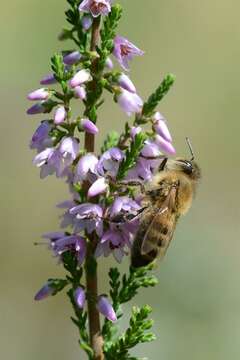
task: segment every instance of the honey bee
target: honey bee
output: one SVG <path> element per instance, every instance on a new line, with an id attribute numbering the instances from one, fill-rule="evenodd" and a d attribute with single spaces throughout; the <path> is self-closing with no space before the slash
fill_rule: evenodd
<path id="1" fill-rule="evenodd" d="M 194 160 L 194 157 L 191 145 L 187 138 L 187 141 L 192 157 L 189 161 L 181 158 L 174 159 L 164 159 L 159 172 L 154 175 L 153 179 L 146 189 L 145 197 L 143 203 L 144 204 L 140 215 L 140 222 L 139 227 L 134 239 L 131 254 L 131 265 L 135 268 L 146 266 L 152 262 L 157 258 L 163 258 L 173 237 L 176 224 L 180 216 L 186 214 L 191 206 L 196 189 L 197 184 L 201 176 L 199 167 Z"/>

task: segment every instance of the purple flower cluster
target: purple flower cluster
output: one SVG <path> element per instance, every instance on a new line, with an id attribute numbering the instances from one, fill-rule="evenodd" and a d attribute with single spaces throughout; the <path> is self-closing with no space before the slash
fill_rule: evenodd
<path id="1" fill-rule="evenodd" d="M 44 236 L 47 240 L 54 255 L 61 260 L 63 252 L 72 251 L 76 255 L 79 265 L 83 263 L 86 253 L 88 236 L 94 232 L 99 239 L 96 247 L 95 256 L 107 256 L 112 254 L 118 262 L 129 252 L 138 222 L 133 215 L 137 215 L 141 205 L 134 197 L 125 191 L 124 196 L 118 190 L 117 177 L 120 165 L 125 159 L 126 155 L 120 146 L 112 147 L 98 156 L 92 153 L 88 153 L 82 148 L 76 132 L 79 131 L 95 135 L 100 131 L 93 120 L 83 115 L 76 119 L 72 119 L 70 104 L 70 100 L 76 98 L 86 103 L 89 85 L 93 78 L 90 70 L 81 66 L 82 55 L 78 50 L 63 53 L 62 61 L 63 71 L 71 73 L 65 84 L 64 94 L 59 94 L 56 90 L 45 87 L 55 84 L 57 76 L 50 74 L 44 77 L 40 82 L 43 87 L 32 92 L 28 95 L 29 101 L 39 101 L 26 112 L 30 114 L 36 114 L 54 111 L 51 119 L 42 121 L 35 132 L 30 143 L 31 149 L 36 149 L 37 153 L 32 162 L 40 169 L 40 177 L 43 178 L 54 173 L 57 177 L 65 177 L 70 189 L 72 199 L 57 206 L 65 211 L 61 218 L 61 227 L 70 229 L 68 233 L 63 232 L 51 233 Z M 175 150 L 172 144 L 172 139 L 165 120 L 158 111 L 148 120 L 153 127 L 137 159 L 136 165 L 128 171 L 124 181 L 135 180 L 144 182 L 150 180 L 164 157 L 175 154 Z M 108 56 L 102 76 L 108 75 L 109 85 L 114 93 L 115 100 L 127 115 L 136 115 L 141 117 L 143 102 L 130 78 L 123 72 L 117 76 L 109 77 L 109 72 L 113 67 L 112 60 Z M 79 11 L 85 13 L 81 20 L 84 31 L 89 31 L 92 25 L 93 18 L 102 15 L 106 16 L 111 10 L 112 0 L 83 0 L 79 6 Z M 125 70 L 129 70 L 129 62 L 136 56 L 140 56 L 144 53 L 127 39 L 121 36 L 115 36 L 113 54 L 120 65 Z M 127 143 L 134 142 L 135 136 L 144 130 L 135 122 L 136 126 L 130 127 Z M 84 303 L 83 290 L 79 289 L 76 295 L 78 305 Z M 67 91 L 67 100 L 63 97 Z M 81 196 L 84 188 L 84 197 Z M 104 298 L 100 302 L 104 304 Z"/>

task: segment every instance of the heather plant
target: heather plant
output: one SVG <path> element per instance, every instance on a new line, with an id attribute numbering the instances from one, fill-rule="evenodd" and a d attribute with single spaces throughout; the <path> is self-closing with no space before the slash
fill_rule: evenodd
<path id="1" fill-rule="evenodd" d="M 34 297 L 38 301 L 66 290 L 74 313 L 71 319 L 78 329 L 80 346 L 86 353 L 89 359 L 138 359 L 131 355 L 131 349 L 140 343 L 152 341 L 156 337 L 150 330 L 154 321 L 148 318 L 152 310 L 148 304 L 142 307 L 133 306 L 128 328 L 124 331 L 118 330 L 118 320 L 124 316 L 123 304 L 132 300 L 141 288 L 151 287 L 157 285 L 157 279 L 151 272 L 153 265 L 136 269 L 130 266 L 127 274 L 121 274 L 117 265 L 109 269 L 109 294 L 102 294 L 98 287 L 98 258 L 112 256 L 118 264 L 129 254 L 134 236 L 138 225 L 142 199 L 141 190 L 146 182 L 149 182 L 165 157 L 175 153 L 170 133 L 165 119 L 157 109 L 158 104 L 167 93 L 174 81 L 173 75 L 167 74 L 160 84 L 147 100 L 142 100 L 128 74 L 131 62 L 137 56 L 143 56 L 144 52 L 127 39 L 117 33 L 117 27 L 122 15 L 122 7 L 110 0 L 67 0 L 66 19 L 69 25 L 59 34 L 59 41 L 72 41 L 71 48 L 55 54 L 51 59 L 51 72 L 40 81 L 42 87 L 30 93 L 27 99 L 37 102 L 27 110 L 27 114 L 44 114 L 44 118 L 36 129 L 29 146 L 37 152 L 32 162 L 40 169 L 40 178 L 53 175 L 65 181 L 69 189 L 69 199 L 57 205 L 63 212 L 60 225 L 61 230 L 42 235 L 47 245 L 60 264 L 66 271 L 65 278 L 50 278 Z M 114 128 L 106 135 L 99 154 L 95 154 L 95 138 L 98 134 L 102 119 L 98 117 L 98 109 L 104 105 L 104 92 L 110 93 L 113 99 L 113 106 L 119 106 L 127 116 L 122 133 L 118 134 Z M 73 101 L 78 105 L 78 115 L 74 116 L 72 110 Z M 104 317 L 101 323 L 100 314 Z"/>

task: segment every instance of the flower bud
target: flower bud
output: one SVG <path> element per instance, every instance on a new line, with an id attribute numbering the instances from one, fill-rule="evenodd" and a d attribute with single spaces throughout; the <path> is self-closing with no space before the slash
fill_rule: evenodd
<path id="1" fill-rule="evenodd" d="M 54 115 L 54 123 L 57 125 L 62 124 L 65 120 L 67 114 L 65 109 L 64 106 L 61 106 L 57 108 Z"/>
<path id="2" fill-rule="evenodd" d="M 82 19 L 82 24 L 83 28 L 85 31 L 89 30 L 92 25 L 92 19 L 91 17 L 86 15 L 86 17 L 85 15 Z"/>
<path id="3" fill-rule="evenodd" d="M 90 80 L 91 79 L 91 75 L 89 70 L 81 69 L 83 70 L 78 71 L 70 81 L 70 86 L 73 88 L 82 84 Z"/>
<path id="4" fill-rule="evenodd" d="M 39 88 L 41 89 L 38 89 L 28 94 L 27 98 L 29 99 L 27 100 L 31 100 L 38 101 L 45 100 L 49 97 L 49 93 L 47 89 L 43 88 Z"/>
<path id="5" fill-rule="evenodd" d="M 40 114 L 40 113 L 44 113 L 45 109 L 43 105 L 43 103 L 37 103 L 35 104 L 27 110 L 27 114 L 29 115 Z"/>
<path id="6" fill-rule="evenodd" d="M 96 196 L 105 192 L 108 187 L 108 183 L 107 185 L 105 178 L 101 177 L 102 178 L 97 179 L 91 186 L 88 191 L 88 197 L 92 197 Z"/>
<path id="7" fill-rule="evenodd" d="M 116 322 L 117 321 L 117 317 L 115 312 L 111 304 L 106 296 L 102 295 L 98 297 L 97 308 L 101 314 L 103 314 L 106 318 L 112 322 Z"/>
<path id="8" fill-rule="evenodd" d="M 139 127 L 135 127 L 133 126 L 130 131 L 130 135 L 132 139 L 134 139 L 136 135 L 142 132 L 142 128 L 138 126 Z"/>
<path id="9" fill-rule="evenodd" d="M 172 138 L 168 128 L 165 121 L 164 117 L 158 112 L 154 114 L 154 123 L 153 127 L 156 133 L 160 135 L 166 140 L 169 142 L 172 142 Z"/>
<path id="10" fill-rule="evenodd" d="M 98 129 L 96 125 L 91 121 L 88 119 L 86 118 L 81 120 L 81 125 L 84 130 L 89 133 L 93 134 L 97 134 L 99 130 Z"/>
<path id="11" fill-rule="evenodd" d="M 126 74 L 122 73 L 118 79 L 118 82 L 121 87 L 128 91 L 132 93 L 136 93 L 136 89 L 133 83 L 130 79 Z"/>
<path id="12" fill-rule="evenodd" d="M 33 299 L 37 301 L 42 300 L 54 294 L 54 290 L 55 291 L 53 287 L 51 287 L 51 283 L 49 280 L 37 293 Z"/>
<path id="13" fill-rule="evenodd" d="M 74 298 L 77 305 L 81 310 L 84 306 L 86 298 L 86 295 L 84 289 L 82 287 L 78 287 L 74 292 Z"/>
<path id="14" fill-rule="evenodd" d="M 75 97 L 80 98 L 78 99 L 85 100 L 86 98 L 86 91 L 84 87 L 82 86 L 76 86 L 74 89 L 74 91 Z"/>
<path id="15" fill-rule="evenodd" d="M 114 66 L 114 65 L 110 57 L 109 56 L 106 60 L 105 65 L 106 68 L 110 70 L 112 70 Z"/>
<path id="16" fill-rule="evenodd" d="M 175 155 L 176 153 L 175 149 L 171 143 L 166 140 L 161 136 L 160 135 L 156 135 L 155 140 L 156 143 L 162 151 L 166 153 L 171 155 Z"/>
<path id="17" fill-rule="evenodd" d="M 81 56 L 81 54 L 77 51 L 73 51 L 75 52 L 72 52 L 68 54 L 63 57 L 63 62 L 67 65 L 72 65 L 76 63 L 80 60 Z"/>
<path id="18" fill-rule="evenodd" d="M 41 85 L 49 85 L 57 83 L 57 81 L 54 76 L 54 74 L 47 74 L 49 75 L 44 76 L 40 82 Z"/>

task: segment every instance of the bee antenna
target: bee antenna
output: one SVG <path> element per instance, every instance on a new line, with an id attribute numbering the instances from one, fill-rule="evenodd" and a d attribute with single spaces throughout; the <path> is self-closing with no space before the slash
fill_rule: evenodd
<path id="1" fill-rule="evenodd" d="M 190 151 L 192 158 L 189 160 L 192 161 L 194 160 L 194 154 L 192 146 L 189 138 L 187 137 L 186 136 L 186 141 Z"/>

